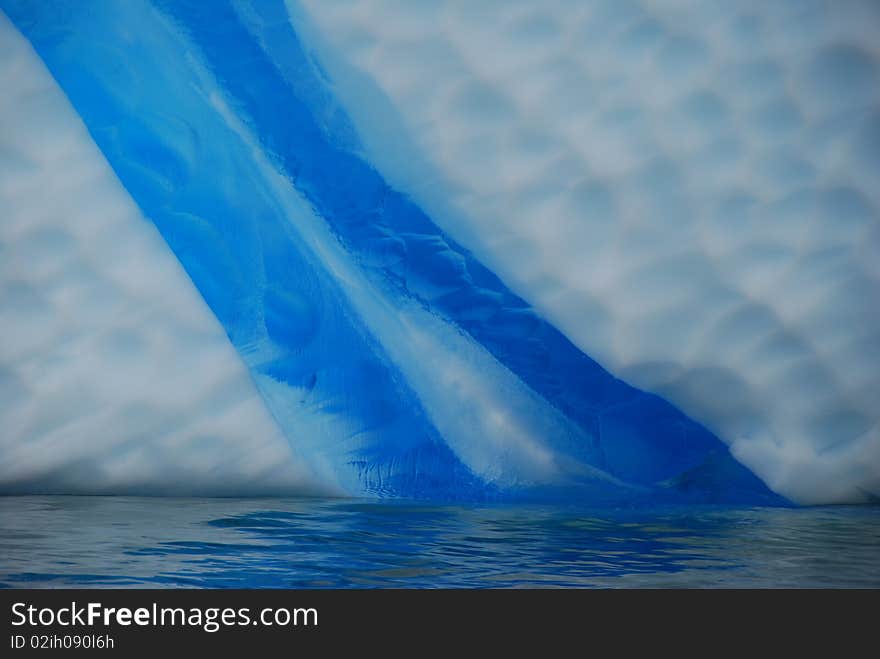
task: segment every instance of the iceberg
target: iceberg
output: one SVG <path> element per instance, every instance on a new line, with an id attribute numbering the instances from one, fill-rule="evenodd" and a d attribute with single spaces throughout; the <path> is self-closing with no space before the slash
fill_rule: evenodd
<path id="1" fill-rule="evenodd" d="M 0 118 L 0 198 L 3 210 L 0 225 L 0 396 L 0 482 L 4 492 L 168 494 L 338 494 L 343 490 L 330 479 L 319 479 L 303 468 L 263 403 L 248 372 L 220 325 L 152 223 L 147 221 L 119 183 L 84 126 L 34 52 L 0 14 Z"/>
<path id="2" fill-rule="evenodd" d="M 0 359 L 3 398 L 0 485 L 2 491 L 308 493 L 475 500 L 548 498 L 597 502 L 692 501 L 784 504 L 861 502 L 880 495 L 880 300 L 876 62 L 868 38 L 880 17 L 866 2 L 833 11 L 821 4 L 594 3 L 466 3 L 166 1 L 32 3 L 0 0 L 4 89 L 12 91 L 0 110 L 0 199 L 10 212 L 1 229 L 0 312 L 8 339 Z"/>

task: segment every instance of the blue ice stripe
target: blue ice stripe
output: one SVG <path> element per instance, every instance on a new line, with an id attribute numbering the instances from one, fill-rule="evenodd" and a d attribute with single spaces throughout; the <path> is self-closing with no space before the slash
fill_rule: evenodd
<path id="1" fill-rule="evenodd" d="M 249 148 L 224 124 L 191 74 L 163 36 L 157 13 L 141 3 L 59 1 L 51 3 L 2 0 L 0 5 L 31 42 L 76 109 L 121 182 L 169 244 L 253 373 L 288 387 L 286 397 L 266 399 L 299 456 L 339 466 L 338 478 L 354 493 L 471 500 L 495 497 L 495 488 L 483 482 L 459 461 L 428 419 L 419 400 L 377 342 L 362 328 L 339 285 L 290 228 L 290 220 L 254 166 Z M 334 421 L 347 432 L 332 436 L 333 442 L 314 446 L 315 438 L 283 420 L 296 414 Z"/>
<path id="2" fill-rule="evenodd" d="M 28 3 L 21 0 L 0 0 L 55 75 L 127 189 L 162 233 L 254 372 L 295 386 L 330 415 L 354 419 L 358 441 L 341 447 L 309 447 L 353 466 L 367 491 L 408 496 L 470 499 L 500 496 L 460 464 L 425 417 L 420 402 L 374 340 L 353 323 L 344 292 L 287 228 L 289 221 L 255 175 L 240 164 L 249 158 L 196 91 L 171 99 L 163 77 L 174 76 L 177 61 L 155 62 L 160 50 L 142 47 L 151 29 L 132 8 L 140 3 L 89 2 Z M 251 8 L 284 47 L 285 61 L 271 60 L 228 2 L 163 1 L 155 3 L 193 39 L 216 77 L 259 139 L 373 280 L 390 295 L 414 299 L 467 332 L 528 385 L 581 426 L 595 440 L 583 446 L 555 446 L 625 480 L 659 487 L 655 496 L 694 500 L 779 502 L 756 477 L 734 460 L 717 438 L 662 399 L 637 390 L 614 378 L 541 318 L 476 259 L 447 236 L 406 196 L 390 188 L 378 172 L 356 154 L 356 137 L 336 100 L 300 45 L 280 1 L 255 3 Z M 267 340 L 282 351 L 270 360 L 255 359 L 254 346 Z M 129 32 L 145 32 L 132 40 Z"/>
<path id="3" fill-rule="evenodd" d="M 588 446 L 562 447 L 573 455 L 630 482 L 649 484 L 671 481 L 681 488 L 721 488 L 720 477 L 738 498 L 775 498 L 762 482 L 732 458 L 726 446 L 710 432 L 660 397 L 635 389 L 606 371 L 504 285 L 498 277 L 446 234 L 407 196 L 391 188 L 376 169 L 353 149 L 353 132 L 316 66 L 312 64 L 290 24 L 282 0 L 253 3 L 248 10 L 258 18 L 249 27 L 270 33 L 276 43 L 283 43 L 284 62 L 271 61 L 230 3 L 189 0 L 157 0 L 156 4 L 177 21 L 197 45 L 225 90 L 233 96 L 261 141 L 372 279 L 397 295 L 411 298 L 459 326 L 533 389 L 595 438 Z"/>

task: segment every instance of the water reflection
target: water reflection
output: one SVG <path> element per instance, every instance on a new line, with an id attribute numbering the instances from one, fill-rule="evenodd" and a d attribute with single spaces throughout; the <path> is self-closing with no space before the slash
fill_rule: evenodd
<path id="1" fill-rule="evenodd" d="M 650 509 L 592 509 L 534 505 L 460 506 L 342 500 L 175 499 L 94 497 L 0 497 L 0 584 L 14 587 L 101 586 L 132 587 L 421 587 L 767 587 L 880 586 L 880 507 L 773 508 L 670 507 Z"/>

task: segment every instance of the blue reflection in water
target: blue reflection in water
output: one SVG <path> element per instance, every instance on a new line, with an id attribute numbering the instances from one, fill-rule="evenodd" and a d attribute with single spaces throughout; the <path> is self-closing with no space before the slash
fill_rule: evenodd
<path id="1" fill-rule="evenodd" d="M 15 587 L 163 587 L 699 587 L 880 587 L 880 507 L 831 507 L 800 509 L 681 506 L 602 509 L 502 504 L 485 506 L 433 505 L 355 500 L 167 499 L 113 497 L 7 497 L 0 500 L 0 584 Z"/>

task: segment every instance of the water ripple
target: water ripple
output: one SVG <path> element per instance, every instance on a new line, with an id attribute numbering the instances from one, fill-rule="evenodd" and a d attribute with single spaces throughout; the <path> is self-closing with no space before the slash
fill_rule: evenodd
<path id="1" fill-rule="evenodd" d="M 829 507 L 800 509 L 681 506 L 606 509 L 529 505 L 436 505 L 355 500 L 195 499 L 42 496 L 0 498 L 0 587 L 244 587 L 248 588 L 485 587 L 880 587 L 880 507 Z"/>

